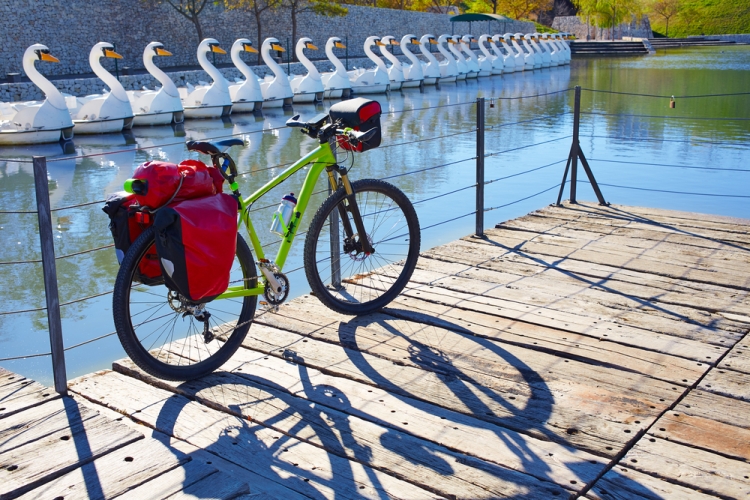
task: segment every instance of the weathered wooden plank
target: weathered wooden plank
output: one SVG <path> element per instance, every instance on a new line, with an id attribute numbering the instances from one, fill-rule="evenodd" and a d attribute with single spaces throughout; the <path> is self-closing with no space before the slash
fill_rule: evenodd
<path id="1" fill-rule="evenodd" d="M 175 500 L 198 499 L 209 500 L 213 499 L 220 500 L 229 500 L 237 498 L 249 493 L 248 485 L 232 480 L 228 475 L 219 472 L 201 480 L 193 483 L 169 495 L 164 497 L 164 500 Z M 133 499 L 143 498 L 134 495 Z"/>
<path id="2" fill-rule="evenodd" d="M 682 359 L 670 354 L 637 348 L 641 344 L 647 344 L 655 335 L 639 335 L 628 338 L 623 336 L 628 345 L 624 345 L 609 331 L 610 337 L 594 337 L 503 318 L 465 308 L 444 305 L 403 294 L 394 306 L 386 308 L 385 312 L 396 317 L 452 329 L 461 328 L 467 333 L 531 349 L 540 350 L 558 356 L 591 364 L 608 366 L 636 372 L 655 378 L 684 385 L 691 384 L 704 373 L 706 368 L 689 359 Z M 658 338 L 671 350 L 675 350 L 669 338 Z M 701 359 L 694 350 L 689 351 L 685 349 L 692 359 Z M 709 352 L 713 354 L 713 350 L 703 349 L 700 353 Z"/>
<path id="3" fill-rule="evenodd" d="M 526 241 L 569 248 L 593 250 L 599 253 L 618 258 L 637 258 L 645 261 L 666 262 L 680 266 L 720 272 L 737 272 L 740 276 L 747 275 L 748 259 L 745 248 L 732 251 L 713 249 L 706 250 L 698 248 L 632 238 L 627 238 L 599 235 L 591 240 L 586 234 L 562 229 L 539 232 L 517 228 L 507 229 L 499 224 L 495 229 L 486 230 L 497 241 L 502 241 L 508 244 L 516 244 L 521 241 Z"/>
<path id="4" fill-rule="evenodd" d="M 24 381 L 31 383 L 8 384 L 1 389 L 11 389 L 7 391 L 0 391 L 5 393 L 0 398 L 0 419 L 4 418 L 27 409 L 40 405 L 44 403 L 58 398 L 60 396 L 52 390 L 32 381 Z"/>
<path id="5" fill-rule="evenodd" d="M 614 220 L 623 220 L 647 223 L 676 228 L 685 227 L 690 227 L 698 229 L 705 229 L 714 228 L 724 232 L 734 232 L 740 234 L 750 234 L 748 219 L 744 219 L 710 214 L 704 214 L 693 212 L 682 212 L 646 207 L 638 207 L 618 205 L 611 205 L 607 207 L 596 206 L 585 202 L 578 204 L 566 204 L 562 207 L 544 207 L 536 213 L 546 214 L 554 213 L 564 215 L 591 218 L 600 218 Z"/>
<path id="6" fill-rule="evenodd" d="M 477 301 L 489 298 L 496 299 L 502 315 L 504 310 L 516 311 L 533 322 L 528 311 L 562 321 L 556 328 L 566 329 L 565 325 L 572 322 L 584 325 L 598 324 L 600 328 L 635 328 L 647 335 L 652 332 L 684 337 L 691 335 L 698 338 L 720 339 L 729 331 L 728 339 L 734 339 L 746 332 L 750 325 L 731 322 L 716 314 L 673 306 L 669 307 L 642 303 L 638 307 L 618 301 L 616 295 L 599 292 L 605 297 L 592 300 L 578 294 L 567 297 L 540 287 L 526 290 L 518 286 L 519 281 L 502 283 L 493 282 L 491 277 L 486 277 L 487 281 L 453 274 L 417 269 L 414 273 L 409 287 L 422 293 L 447 294 L 442 289 L 477 297 Z M 469 274 L 488 275 L 491 271 L 476 269 Z M 372 286 L 363 279 L 362 286 Z M 372 280 L 382 275 L 378 274 L 368 278 Z M 713 353 L 713 360 L 719 356 Z"/>
<path id="7" fill-rule="evenodd" d="M 22 376 L 10 371 L 0 367 L 0 392 L 4 386 L 10 383 L 15 383 L 22 380 L 25 380 L 25 377 Z M 4 394 L 1 391 L 0 394 Z"/>
<path id="8" fill-rule="evenodd" d="M 692 266 L 685 262 L 666 261 L 639 256 L 632 253 L 613 251 L 594 250 L 587 247 L 581 248 L 574 242 L 564 245 L 560 240 L 553 243 L 542 241 L 538 242 L 534 239 L 527 239 L 512 236 L 513 231 L 506 231 L 489 229 L 485 231 L 486 240 L 476 239 L 473 244 L 491 247 L 498 247 L 509 252 L 522 252 L 526 254 L 536 254 L 599 264 L 603 264 L 617 267 L 703 283 L 714 284 L 746 291 L 750 290 L 750 276 L 746 272 L 724 269 L 720 270 L 712 269 L 703 269 L 696 266 Z M 545 237 L 544 240 L 548 240 L 552 237 Z"/>
<path id="9" fill-rule="evenodd" d="M 632 368 L 641 360 L 651 360 L 658 363 L 663 354 L 699 361 L 715 358 L 726 349 L 722 346 L 708 345 L 695 340 L 679 338 L 625 325 L 617 325 L 596 317 L 589 325 L 565 323 L 562 319 L 542 316 L 538 319 L 533 314 L 507 318 L 504 309 L 485 304 L 468 301 L 448 301 L 450 305 L 446 304 L 444 297 L 438 294 L 426 293 L 424 288 L 419 289 L 419 294 L 411 287 L 388 307 L 388 314 L 400 317 L 412 316 L 415 321 L 443 326 L 445 321 L 462 326 L 471 325 L 471 333 L 486 335 L 485 329 L 502 331 L 503 341 L 523 343 L 524 339 L 530 348 L 543 345 L 539 341 L 552 341 L 560 347 L 556 350 L 565 356 L 576 355 L 564 347 L 588 344 L 595 350 L 601 349 L 605 356 L 610 352 L 622 353 L 625 357 L 617 362 L 622 366 Z M 688 370 L 693 369 L 693 365 L 678 362 Z M 683 380 L 671 374 L 671 379 Z M 515 340 L 514 335 L 521 336 Z M 700 370 L 705 368 L 695 366 Z"/>
<path id="10" fill-rule="evenodd" d="M 744 317 L 736 318 L 730 315 L 738 314 L 743 317 L 750 304 L 749 295 L 745 292 L 706 285 L 704 290 L 683 286 L 677 282 L 663 283 L 653 280 L 652 276 L 641 273 L 633 273 L 629 276 L 612 267 L 590 265 L 574 261 L 550 262 L 535 260 L 520 255 L 488 261 L 485 256 L 478 258 L 466 258 L 464 254 L 456 258 L 460 263 L 450 262 L 444 258 L 436 259 L 422 257 L 417 264 L 421 270 L 437 270 L 443 265 L 464 277 L 473 278 L 487 273 L 486 280 L 508 281 L 513 286 L 525 287 L 532 290 L 535 285 L 548 290 L 558 288 L 572 294 L 590 297 L 603 293 L 614 295 L 609 300 L 635 300 L 646 309 L 650 307 L 656 309 L 666 308 L 671 311 L 672 306 L 681 306 L 692 310 L 714 312 L 725 318 L 744 321 Z"/>
<path id="11" fill-rule="evenodd" d="M 716 500 L 715 496 L 702 493 L 693 489 L 668 482 L 623 466 L 617 466 L 602 477 L 585 497 L 597 500 L 681 500 Z"/>
<path id="12" fill-rule="evenodd" d="M 704 391 L 709 392 L 747 401 L 750 401 L 750 375 L 745 373 L 738 372 L 728 369 L 714 369 L 709 372 L 699 385 L 698 388 Z"/>
<path id="13" fill-rule="evenodd" d="M 718 313 L 731 312 L 742 316 L 750 305 L 747 294 L 730 299 L 730 293 L 704 293 L 693 290 L 673 291 L 613 280 L 586 277 L 569 272 L 556 271 L 552 268 L 538 272 L 528 272 L 527 266 L 521 266 L 504 259 L 485 265 L 475 266 L 425 258 L 418 260 L 417 269 L 427 272 L 443 273 L 450 275 L 506 285 L 509 289 L 540 293 L 553 297 L 577 298 L 588 302 L 611 304 L 619 309 L 634 309 L 638 312 L 671 317 L 679 316 L 705 322 L 707 318 L 704 312 Z M 713 316 L 718 319 L 724 319 L 724 316 Z"/>
<path id="14" fill-rule="evenodd" d="M 485 387 L 479 383 L 422 369 L 344 347 L 336 349 L 315 339 L 332 335 L 321 330 L 309 338 L 256 323 L 251 329 L 243 344 L 248 348 L 281 358 L 292 357 L 298 362 L 335 376 L 346 377 L 398 394 L 429 402 L 542 439 L 549 439 L 606 456 L 613 456 L 635 433 L 634 427 L 644 423 L 634 413 L 648 416 L 650 411 L 659 411 L 667 406 L 666 400 L 641 407 L 630 398 L 622 398 L 632 412 L 618 412 L 612 406 L 590 400 L 584 404 L 588 409 L 581 407 L 570 409 L 565 405 L 557 405 L 558 399 L 547 390 L 534 390 L 526 383 L 496 379 L 485 380 L 491 386 Z M 565 399 L 569 391 L 565 390 L 559 397 Z M 556 366 L 562 378 L 564 368 Z"/>
<path id="15" fill-rule="evenodd" d="M 338 336 L 337 343 L 396 362 L 476 381 L 487 379 L 489 386 L 494 386 L 502 380 L 523 385 L 556 392 L 561 379 L 558 375 L 549 375 L 550 370 L 560 365 L 560 358 L 548 353 L 477 338 L 458 324 L 453 330 L 390 317 L 382 314 L 372 314 L 364 319 L 332 314 L 317 300 L 307 296 L 296 304 L 297 311 L 301 307 L 312 315 L 305 321 L 299 321 L 292 310 L 262 318 L 262 323 L 302 333 L 308 333 L 311 324 Z M 629 389 L 631 398 L 642 399 L 642 405 L 646 406 L 661 397 L 670 398 L 681 389 L 671 388 L 672 384 L 647 378 L 635 373 L 618 370 L 614 367 L 592 365 L 572 359 L 564 359 L 565 386 L 575 381 L 585 393 L 584 400 L 591 401 L 601 388 L 602 394 Z M 314 318 L 337 319 L 337 323 L 327 326 L 316 323 Z M 575 397 L 576 389 L 558 389 L 571 398 Z"/>
<path id="16" fill-rule="evenodd" d="M 748 335 L 734 345 L 718 366 L 721 369 L 729 369 L 747 374 L 750 374 L 750 335 Z"/>
<path id="17" fill-rule="evenodd" d="M 589 482 L 605 464 L 604 460 L 573 448 L 523 435 L 508 429 L 405 396 L 392 394 L 384 390 L 373 390 L 370 386 L 345 378 L 327 375 L 313 368 L 261 354 L 242 348 L 223 368 L 251 381 L 268 387 L 267 391 L 282 390 L 289 394 L 347 413 L 361 419 L 436 443 L 454 451 L 526 473 L 543 480 L 549 480 L 564 485 Z M 133 371 L 131 363 L 121 360 L 114 365 L 117 370 Z M 516 447 L 520 445 L 526 453 L 520 456 Z M 545 457 L 545 461 L 528 459 L 532 457 Z M 261 397 L 253 393 L 256 400 Z M 259 420 L 257 412 L 253 418 Z"/>
<path id="18" fill-rule="evenodd" d="M 696 366 L 704 366 L 717 358 L 725 350 L 720 340 L 718 345 L 700 345 L 699 339 L 704 340 L 707 334 L 700 335 L 692 332 L 681 332 L 687 337 L 680 341 L 681 336 L 676 336 L 615 323 L 603 316 L 591 317 L 581 316 L 562 311 L 524 305 L 510 301 L 472 294 L 439 287 L 417 287 L 407 286 L 402 296 L 419 299 L 497 316 L 498 325 L 503 317 L 507 321 L 522 322 L 588 336 L 638 346 L 639 341 L 650 350 L 672 354 L 677 354 L 683 357 L 696 359 Z M 725 344 L 735 341 L 732 337 L 723 339 Z M 394 303 L 405 300 L 401 298 Z M 673 340 L 675 345 L 669 346 Z"/>
<path id="19" fill-rule="evenodd" d="M 693 390 L 675 407 L 675 411 L 684 413 L 727 424 L 742 429 L 750 429 L 750 403 L 700 390 Z"/>
<path id="20" fill-rule="evenodd" d="M 100 372 L 73 381 L 69 389 L 129 416 L 133 419 L 206 450 L 262 476 L 267 480 L 276 482 L 304 495 L 318 498 L 351 497 L 379 498 L 389 495 L 396 498 L 433 498 L 437 495 L 358 463 L 328 453 L 324 450 L 254 423 L 246 418 L 241 418 L 203 406 L 184 397 L 115 372 Z"/>
<path id="21" fill-rule="evenodd" d="M 281 498 L 288 500 L 301 500 L 309 498 L 289 489 L 278 483 L 268 480 L 252 471 L 225 460 L 219 456 L 197 447 L 183 440 L 178 439 L 136 422 L 125 416 L 109 408 L 100 405 L 77 394 L 71 392 L 71 397 L 75 397 L 79 404 L 95 410 L 104 416 L 113 420 L 121 422 L 131 428 L 148 435 L 147 439 L 155 441 L 176 454 L 181 453 L 190 458 L 193 465 L 204 464 L 204 467 L 212 467 L 227 474 L 240 483 L 252 485 L 252 493 L 242 498 L 272 499 Z"/>
<path id="22" fill-rule="evenodd" d="M 479 245 L 472 241 L 459 240 L 421 252 L 423 257 L 510 272 L 521 275 L 533 275 L 550 270 L 554 270 L 575 279 L 586 281 L 588 277 L 605 282 L 618 281 L 655 288 L 654 294 L 664 291 L 675 291 L 704 293 L 716 293 L 720 296 L 729 295 L 737 300 L 747 300 L 748 294 L 747 290 L 739 290 L 714 283 L 698 283 L 685 279 L 624 268 L 610 264 L 572 260 L 539 253 L 527 253 L 519 250 L 500 247 L 495 248 L 487 245 Z"/>
<path id="23" fill-rule="evenodd" d="M 674 442 L 697 448 L 742 460 L 750 461 L 750 429 L 744 429 L 710 419 L 684 413 L 682 408 L 674 411 L 669 411 L 656 422 L 650 431 L 654 436 Z M 744 407 L 737 405 L 736 410 L 750 410 L 750 404 L 744 402 Z"/>
<path id="24" fill-rule="evenodd" d="M 56 433 L 70 429 L 71 432 L 80 432 L 84 423 L 97 416 L 97 412 L 84 408 L 77 410 L 75 404 L 70 400 L 64 398 L 51 401 L 41 406 L 37 406 L 8 417 L 2 421 L 0 428 L 0 454 L 8 452 L 16 448 L 32 443 Z"/>
<path id="25" fill-rule="evenodd" d="M 190 456 L 165 446 L 157 441 L 147 438 L 126 446 L 99 458 L 56 479 L 46 483 L 21 496 L 20 499 L 43 499 L 52 500 L 62 498 L 67 499 L 112 498 L 134 489 L 140 485 L 162 475 L 185 464 L 190 461 Z M 195 475 L 199 477 L 215 472 L 209 465 L 197 464 L 190 464 L 191 478 Z M 156 498 L 158 490 L 152 489 L 153 494 L 140 496 L 139 498 Z"/>
<path id="26" fill-rule="evenodd" d="M 634 318 L 642 321 L 650 329 L 676 336 L 699 339 L 703 342 L 713 342 L 719 345 L 733 343 L 741 338 L 748 331 L 748 325 L 744 323 L 738 323 L 719 316 L 714 316 L 720 323 L 721 328 L 717 328 L 712 324 L 705 326 L 696 322 L 678 322 L 669 318 L 651 317 L 640 314 Z M 624 316 L 628 312 L 617 310 L 615 315 L 612 310 L 599 308 L 600 314 L 594 316 L 605 318 L 609 321 L 619 321 L 624 324 L 628 324 L 633 319 Z M 578 314 L 563 314 L 555 312 L 556 317 L 566 316 L 566 323 L 576 323 L 588 319 Z M 514 301 L 506 301 L 506 308 L 528 311 L 532 306 Z M 691 315 L 697 318 L 703 317 L 704 322 L 712 315 L 704 311 L 696 311 Z M 461 278 L 452 276 L 451 280 L 455 281 Z M 501 291 L 494 290 L 493 294 L 501 294 Z M 476 301 L 485 297 L 476 297 Z M 581 307 L 579 305 L 576 310 L 580 311 Z M 467 293 L 463 295 L 477 295 Z M 440 290 L 434 290 L 437 294 Z M 617 316 L 623 316 L 621 320 Z"/>
<path id="27" fill-rule="evenodd" d="M 150 384 L 167 389 L 196 400 L 205 405 L 245 418 L 324 449 L 330 453 L 360 462 L 443 496 L 479 498 L 516 495 L 523 491 L 533 491 L 543 495 L 552 492 L 547 474 L 542 474 L 542 481 L 516 471 L 512 471 L 450 450 L 438 444 L 414 436 L 323 405 L 311 405 L 309 401 L 279 389 L 273 381 L 267 380 L 263 387 L 252 383 L 244 377 L 227 373 L 219 373 L 185 384 L 164 382 L 153 378 L 138 369 L 129 360 L 117 361 L 117 370 L 140 378 Z M 597 474 L 584 459 L 577 462 L 588 470 L 582 472 L 590 481 Z M 405 426 L 416 423 L 409 416 L 399 415 Z M 579 480 L 573 476 L 573 488 L 580 487 Z M 180 352 L 181 345 L 172 345 L 173 352 Z M 346 398 L 346 394 L 336 394 L 337 398 Z M 569 488 L 570 479 L 562 483 Z"/>
<path id="28" fill-rule="evenodd" d="M 211 466 L 195 461 L 191 461 L 183 465 L 158 476 L 136 488 L 132 489 L 118 498 L 122 500 L 139 500 L 145 498 L 156 498 L 160 499 L 175 498 L 231 499 L 250 492 L 247 484 L 237 480 Z"/>
<path id="29" fill-rule="evenodd" d="M 639 441 L 625 456 L 620 464 L 624 467 L 631 468 L 701 492 L 726 498 L 746 498 L 750 493 L 750 463 L 725 457 L 699 449 L 689 447 L 654 437 L 647 437 Z"/>
<path id="30" fill-rule="evenodd" d="M 0 495 L 14 497 L 27 492 L 128 444 L 143 438 L 142 434 L 136 432 L 123 425 L 98 415 L 90 415 L 94 413 L 84 407 L 79 407 L 71 398 L 61 398 L 70 428 L 64 428 L 38 439 L 34 440 L 0 453 Z M 36 408 L 45 408 L 56 403 L 54 401 Z"/>
<path id="31" fill-rule="evenodd" d="M 578 218 L 559 218 L 542 213 L 532 213 L 516 219 L 501 222 L 497 226 L 507 229 L 515 229 L 523 231 L 544 232 L 550 232 L 554 234 L 565 234 L 572 232 L 582 237 L 594 238 L 604 236 L 608 237 L 608 241 L 621 241 L 629 246 L 650 244 L 649 242 L 667 243 L 676 246 L 683 246 L 705 250 L 715 250 L 735 251 L 750 250 L 750 246 L 707 237 L 688 234 L 682 231 L 634 222 L 623 224 L 611 224 L 609 220 L 596 219 L 590 220 Z"/>

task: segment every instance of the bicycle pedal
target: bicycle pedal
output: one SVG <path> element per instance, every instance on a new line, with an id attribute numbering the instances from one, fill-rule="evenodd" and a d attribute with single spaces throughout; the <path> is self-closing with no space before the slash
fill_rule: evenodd
<path id="1" fill-rule="evenodd" d="M 264 301 L 259 301 L 259 302 L 261 306 L 266 312 L 277 313 L 278 313 L 279 309 L 278 305 L 269 304 L 268 302 Z"/>

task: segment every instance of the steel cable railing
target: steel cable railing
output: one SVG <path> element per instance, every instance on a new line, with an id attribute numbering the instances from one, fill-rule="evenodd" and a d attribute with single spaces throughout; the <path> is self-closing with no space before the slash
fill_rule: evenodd
<path id="1" fill-rule="evenodd" d="M 426 143 L 474 133 L 483 136 L 486 131 L 499 130 L 505 127 L 543 121 L 549 122 L 568 115 L 571 111 L 557 113 L 506 123 L 499 123 L 489 126 L 482 125 L 455 132 L 380 146 L 384 149 Z M 485 158 L 497 158 L 504 154 L 578 137 L 578 133 L 498 151 L 480 154 L 466 158 L 383 177 L 383 179 L 394 179 L 472 161 L 483 167 Z M 562 164 L 567 160 L 560 160 L 488 180 L 480 181 L 415 201 L 414 206 L 472 189 L 479 190 L 490 184 L 525 175 Z M 382 115 L 390 115 L 482 104 L 483 110 L 487 100 L 493 101 L 518 100 L 565 93 L 573 89 L 565 89 L 557 91 L 517 97 L 495 97 L 463 102 L 388 111 L 384 111 Z M 503 204 L 486 207 L 424 226 L 421 230 L 426 231 L 457 220 L 505 208 L 542 195 L 574 181 L 565 179 L 561 185 L 557 184 L 534 193 Z M 745 195 L 664 190 L 602 183 L 600 185 L 621 189 L 630 189 L 695 196 L 711 196 L 735 198 L 750 198 Z M 616 113 L 581 112 L 578 108 L 574 114 L 575 120 L 574 127 L 578 126 L 580 115 L 595 116 L 612 116 L 618 118 L 642 118 L 697 119 L 712 119 L 704 117 L 681 117 Z M 662 142 L 682 142 L 697 145 L 705 142 L 714 145 L 746 145 L 729 141 L 712 141 L 638 138 L 610 135 L 591 135 L 585 137 L 621 140 L 648 140 Z M 57 158 L 48 161 L 56 161 L 103 156 L 118 153 L 149 150 L 167 146 L 185 144 L 180 141 L 161 145 L 133 148 L 107 152 Z M 658 166 L 673 168 L 688 168 L 702 170 L 750 171 L 749 169 L 690 166 L 597 159 L 591 161 Z M 287 128 L 283 126 L 217 136 L 203 140 L 218 140 L 223 138 L 270 132 Z M 117 332 L 109 332 L 65 348 L 64 352 L 114 336 Z M 252 175 L 291 165 L 291 163 L 284 163 L 259 169 L 240 172 L 240 176 Z M 114 245 L 107 245 L 60 256 L 55 260 L 68 258 L 110 248 Z M 99 200 L 50 209 L 51 212 L 80 208 L 105 202 Z M 111 290 L 61 303 L 60 306 L 82 302 L 110 294 Z M 698 96 L 674 96 L 680 98 L 716 97 L 750 95 L 750 93 L 714 94 Z M 33 357 L 48 356 L 53 353 L 36 353 L 23 356 L 0 358 L 0 362 Z M 45 311 L 46 306 L 20 311 L 0 312 L 0 315 Z M 661 98 L 672 98 L 668 96 L 601 91 L 605 93 Z M 0 215 L 7 214 L 38 214 L 37 211 L 0 211 Z M 277 203 L 251 208 L 250 213 L 275 207 Z M 25 261 L 4 262 L 0 264 L 39 263 L 41 259 Z M 304 265 L 291 270 L 286 274 L 291 274 L 300 271 Z M 746 121 L 750 119 L 737 117 L 724 120 Z M 278 244 L 277 240 L 262 245 L 265 247 Z M 322 190 L 313 194 L 321 194 L 327 191 Z M 305 235 L 304 231 L 297 236 Z"/>
<path id="2" fill-rule="evenodd" d="M 669 168 L 680 168 L 710 171 L 722 171 L 745 172 L 750 172 L 750 169 L 715 167 L 703 167 L 688 165 L 665 164 L 659 163 L 617 160 L 612 160 L 597 158 L 591 158 L 588 160 L 606 163 L 629 164 L 647 166 L 655 166 Z"/>

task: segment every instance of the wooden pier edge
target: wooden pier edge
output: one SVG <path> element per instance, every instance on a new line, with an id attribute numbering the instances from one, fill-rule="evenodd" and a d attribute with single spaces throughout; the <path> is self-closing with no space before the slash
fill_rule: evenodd
<path id="1" fill-rule="evenodd" d="M 483 231 L 484 239 L 468 237 L 424 251 L 406 291 L 383 311 L 360 318 L 334 314 L 309 294 L 256 319 L 239 351 L 219 371 L 203 379 L 180 384 L 155 380 L 124 359 L 105 370 L 70 381 L 68 397 L 0 367 L 0 498 L 476 498 L 700 499 L 748 497 L 750 486 L 750 220 L 650 208 L 582 203 L 547 207 Z M 378 275 L 362 278 L 356 286 L 365 286 Z"/>

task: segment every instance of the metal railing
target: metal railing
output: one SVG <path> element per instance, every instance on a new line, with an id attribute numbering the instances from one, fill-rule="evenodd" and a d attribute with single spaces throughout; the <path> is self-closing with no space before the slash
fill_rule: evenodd
<path id="1" fill-rule="evenodd" d="M 475 189 L 475 210 L 421 227 L 425 231 L 474 215 L 474 237 L 484 238 L 484 215 L 489 212 L 511 206 L 552 191 L 559 187 L 557 205 L 561 202 L 565 186 L 569 184 L 571 204 L 577 200 L 578 166 L 579 161 L 600 204 L 607 204 L 599 186 L 627 189 L 636 189 L 699 196 L 714 196 L 746 198 L 750 196 L 661 190 L 597 182 L 588 160 L 581 149 L 580 140 L 581 116 L 603 116 L 663 118 L 656 115 L 643 115 L 581 112 L 581 95 L 583 88 L 575 88 L 526 96 L 482 98 L 463 102 L 390 111 L 384 111 L 383 116 L 458 106 L 475 107 L 475 126 L 465 130 L 408 141 L 382 145 L 380 149 L 403 147 L 465 135 L 474 134 L 476 148 L 474 156 L 449 161 L 382 177 L 387 180 L 474 162 L 474 183 L 413 201 L 417 205 L 465 191 Z M 62 259 L 111 248 L 111 244 L 58 256 L 55 255 L 51 213 L 104 203 L 104 199 L 56 208 L 50 208 L 47 172 L 47 163 L 60 160 L 34 156 L 33 163 L 37 210 L 0 211 L 0 215 L 37 214 L 41 248 L 41 258 L 24 260 L 0 262 L 0 265 L 22 265 L 42 263 L 44 277 L 46 306 L 14 311 L 0 311 L 0 316 L 33 312 L 46 311 L 49 326 L 50 352 L 0 358 L 0 362 L 42 356 L 51 356 L 55 391 L 64 395 L 67 390 L 65 352 L 113 336 L 117 332 L 109 332 L 67 347 L 63 346 L 61 307 L 110 294 L 112 290 L 95 293 L 61 303 L 59 299 L 56 261 Z M 486 151 L 486 139 L 488 131 L 500 131 L 504 127 L 535 122 L 556 120 L 572 111 L 487 126 L 487 108 L 493 108 L 496 101 L 530 99 L 574 91 L 572 133 L 529 144 L 492 152 Z M 550 144 L 571 139 L 570 150 L 566 158 L 487 180 L 487 160 L 518 151 Z M 493 206 L 485 206 L 485 187 L 494 183 L 561 165 L 566 165 L 561 182 L 510 201 Z M 668 168 L 686 168 L 746 172 L 750 169 L 690 166 L 653 163 L 631 162 Z M 270 127 L 261 130 L 221 135 L 203 140 L 215 140 L 233 136 L 272 132 L 286 127 Z M 253 171 L 241 172 L 240 176 L 251 175 L 291 165 L 291 163 L 282 163 Z M 63 159 L 87 158 L 134 151 L 129 149 L 69 157 Z M 161 145 L 133 149 L 146 150 L 184 143 L 180 141 Z M 630 163 L 623 161 L 591 158 L 595 162 Z M 251 209 L 254 212 L 275 207 L 277 203 Z M 301 270 L 301 266 L 288 271 L 288 275 Z M 627 139 L 614 136 L 597 136 L 590 137 L 606 137 L 614 139 Z M 670 97 L 643 94 L 644 97 Z M 702 96 L 678 96 L 682 98 L 696 98 Z M 326 188 L 314 194 L 326 193 Z M 738 116 L 737 120 L 749 120 Z"/>

